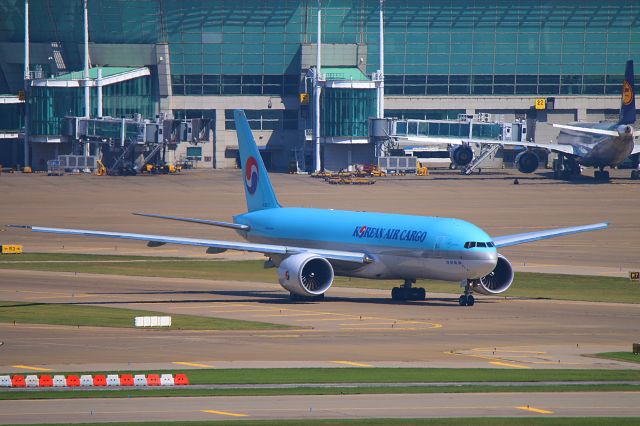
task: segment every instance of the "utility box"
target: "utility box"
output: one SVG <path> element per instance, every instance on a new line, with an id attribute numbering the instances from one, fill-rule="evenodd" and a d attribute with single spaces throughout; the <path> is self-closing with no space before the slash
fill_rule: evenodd
<path id="1" fill-rule="evenodd" d="M 1 245 L 0 248 L 0 254 L 22 254 L 23 252 L 23 246 L 21 245 L 13 245 L 9 244 L 11 245 Z"/>

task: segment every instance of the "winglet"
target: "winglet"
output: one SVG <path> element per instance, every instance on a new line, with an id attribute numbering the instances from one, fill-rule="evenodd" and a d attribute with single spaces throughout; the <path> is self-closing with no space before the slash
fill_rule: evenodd
<path id="1" fill-rule="evenodd" d="M 28 229 L 32 229 L 32 226 L 30 225 L 22 225 L 8 224 L 3 226 L 7 227 L 16 228 Z"/>

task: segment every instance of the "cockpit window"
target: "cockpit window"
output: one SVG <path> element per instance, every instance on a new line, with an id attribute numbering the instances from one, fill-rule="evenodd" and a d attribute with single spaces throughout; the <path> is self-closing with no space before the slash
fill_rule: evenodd
<path id="1" fill-rule="evenodd" d="M 465 242 L 464 247 L 465 249 L 469 249 L 477 247 L 482 248 L 487 248 L 485 247 L 491 248 L 496 246 L 493 242 Z"/>

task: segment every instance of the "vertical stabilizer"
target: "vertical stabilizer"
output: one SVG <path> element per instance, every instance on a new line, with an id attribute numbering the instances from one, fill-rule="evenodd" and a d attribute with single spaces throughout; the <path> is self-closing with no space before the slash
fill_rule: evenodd
<path id="1" fill-rule="evenodd" d="M 243 179 L 246 199 L 248 211 L 252 211 L 280 207 L 265 167 L 243 110 L 235 110 L 234 115 L 238 140 Z"/>
<path id="2" fill-rule="evenodd" d="M 619 124 L 633 124 L 636 119 L 635 92 L 634 81 L 633 61 L 629 60 L 626 64 L 625 75 L 622 90 Z"/>

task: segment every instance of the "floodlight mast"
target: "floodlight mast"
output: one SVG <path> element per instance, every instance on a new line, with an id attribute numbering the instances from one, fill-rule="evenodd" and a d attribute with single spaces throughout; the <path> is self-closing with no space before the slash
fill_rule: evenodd
<path id="1" fill-rule="evenodd" d="M 318 0 L 317 38 L 316 61 L 316 69 L 314 75 L 314 157 L 314 171 L 318 173 L 321 169 L 320 130 L 320 103 L 321 87 L 320 83 L 321 75 L 321 39 L 322 35 L 321 22 L 321 0 Z"/>
<path id="2" fill-rule="evenodd" d="M 377 118 L 384 118 L 384 23 L 383 10 L 384 0 L 380 0 L 379 5 L 379 75 L 378 77 L 380 80 L 378 84 L 378 99 Z"/>
<path id="3" fill-rule="evenodd" d="M 25 28 L 24 29 L 24 87 L 23 85 L 24 93 L 24 110 L 25 114 L 23 148 L 24 162 L 24 167 L 29 166 L 29 101 L 30 75 L 29 28 L 29 0 L 25 0 L 24 9 L 25 20 L 24 21 Z"/>

